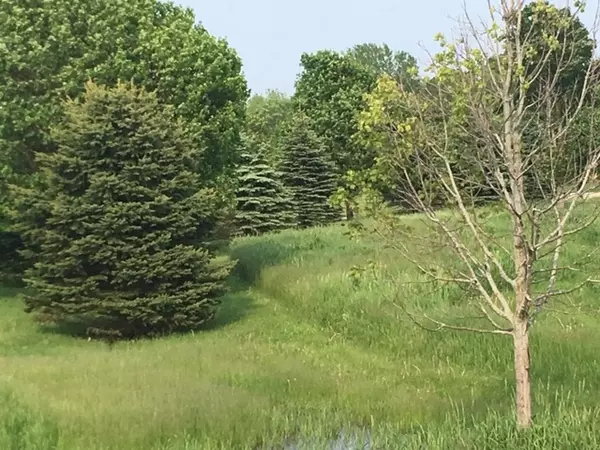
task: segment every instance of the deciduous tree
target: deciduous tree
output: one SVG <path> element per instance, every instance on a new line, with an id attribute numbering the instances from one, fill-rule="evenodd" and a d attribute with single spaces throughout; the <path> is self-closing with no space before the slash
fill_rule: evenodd
<path id="1" fill-rule="evenodd" d="M 326 150 L 340 175 L 351 169 L 358 170 L 370 166 L 373 162 L 373 155 L 355 142 L 352 138 L 357 130 L 357 116 L 364 106 L 363 96 L 371 90 L 377 77 L 370 71 L 354 61 L 350 57 L 331 51 L 321 51 L 314 54 L 304 54 L 301 58 L 302 72 L 298 78 L 294 100 L 298 108 L 310 118 L 311 127 L 322 140 Z"/>
<path id="2" fill-rule="evenodd" d="M 533 97 L 539 93 L 542 97 L 546 87 L 550 84 L 565 97 L 579 98 L 593 56 L 595 44 L 589 32 L 580 19 L 579 14 L 581 7 L 575 7 L 575 15 L 570 7 L 559 8 L 545 0 L 531 2 L 524 6 L 520 31 L 520 38 L 528 43 L 527 53 L 524 58 L 524 69 L 532 80 L 528 90 Z M 573 103 L 571 98 L 567 103 Z"/>
<path id="3" fill-rule="evenodd" d="M 554 300 L 593 281 L 580 267 L 566 267 L 562 262 L 563 247 L 572 236 L 595 221 L 600 210 L 596 205 L 580 205 L 594 185 L 593 180 L 600 158 L 600 151 L 593 133 L 597 126 L 587 128 L 587 139 L 581 139 L 580 120 L 588 102 L 594 103 L 597 81 L 593 64 L 588 59 L 577 93 L 565 95 L 564 86 L 555 80 L 571 79 L 573 66 L 580 66 L 579 53 L 568 50 L 588 46 L 588 34 L 576 33 L 574 42 L 564 52 L 554 39 L 579 26 L 577 14 L 567 15 L 543 1 L 534 1 L 530 7 L 520 0 L 501 0 L 490 8 L 491 23 L 482 31 L 466 16 L 460 37 L 452 43 L 439 36 L 442 49 L 434 58 L 428 83 L 436 87 L 418 92 L 396 91 L 395 103 L 401 106 L 392 121 L 386 114 L 385 104 L 381 104 L 372 124 L 388 131 L 393 150 L 387 154 L 392 183 L 402 197 L 417 211 L 430 232 L 427 236 L 417 235 L 408 227 L 399 226 L 394 215 L 380 203 L 373 203 L 381 214 L 376 230 L 388 243 L 419 268 L 423 275 L 439 286 L 455 284 L 465 289 L 465 308 L 472 308 L 474 318 L 440 317 L 410 311 L 399 298 L 397 304 L 422 326 L 436 330 L 447 329 L 492 334 L 512 338 L 516 387 L 516 416 L 519 427 L 526 428 L 532 425 L 532 404 L 530 370 L 530 331 L 540 313 Z M 485 221 L 490 210 L 475 208 L 478 187 L 491 191 L 509 224 L 504 235 Z M 467 153 L 470 171 L 456 164 L 456 131 L 476 143 Z M 448 208 L 441 210 L 432 197 L 423 192 L 423 185 L 436 179 L 436 192 L 442 194 Z M 540 45 L 540 34 L 526 32 L 532 9 L 545 21 L 539 24 L 543 39 L 548 45 Z M 535 192 L 527 188 L 526 181 L 543 179 L 548 180 Z M 568 273 L 579 273 L 577 282 L 564 274 Z M 572 151 L 572 140 L 579 142 L 577 154 Z M 538 164 L 541 153 L 549 164 Z M 533 140 L 529 134 L 532 127 L 536 132 Z"/>
<path id="4" fill-rule="evenodd" d="M 396 82 L 410 89 L 415 89 L 419 82 L 417 60 L 409 53 L 402 51 L 394 51 L 386 44 L 365 43 L 356 45 L 346 53 L 351 59 L 374 73 L 377 78 L 386 75 L 391 78 Z"/>
<path id="5" fill-rule="evenodd" d="M 276 90 L 272 90 L 262 95 L 254 95 L 248 102 L 245 132 L 248 140 L 257 148 L 262 147 L 265 157 L 272 163 L 276 164 L 281 160 L 284 136 L 294 114 L 294 106 L 290 97 Z"/>
<path id="6" fill-rule="evenodd" d="M 109 0 L 98 2 L 83 0 L 5 0 L 0 3 L 0 28 L 3 32 L 0 47 L 0 160 L 16 173 L 31 173 L 35 168 L 34 152 L 52 151 L 57 147 L 48 130 L 62 119 L 62 102 L 66 97 L 77 98 L 83 96 L 85 83 L 89 78 L 101 84 L 115 85 L 118 80 L 130 81 L 156 92 L 160 103 L 175 106 L 175 112 L 197 147 L 203 150 L 197 165 L 207 183 L 234 167 L 247 96 L 246 83 L 241 72 L 241 61 L 226 42 L 212 37 L 196 20 L 191 10 L 156 0 Z"/>

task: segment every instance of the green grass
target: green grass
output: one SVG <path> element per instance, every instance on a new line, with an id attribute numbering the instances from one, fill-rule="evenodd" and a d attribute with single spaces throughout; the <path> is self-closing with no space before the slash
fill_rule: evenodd
<path id="1" fill-rule="evenodd" d="M 295 442 L 291 449 L 364 448 L 357 444 L 369 439 L 372 449 L 600 449 L 600 324 L 596 315 L 547 315 L 534 327 L 532 349 L 536 426 L 528 433 L 516 432 L 512 415 L 513 389 L 511 342 L 509 338 L 455 332 L 431 333 L 415 327 L 391 301 L 392 296 L 432 310 L 457 313 L 464 294 L 451 286 L 433 291 L 425 286 L 398 282 L 419 278 L 412 266 L 374 241 L 351 241 L 339 226 L 239 240 L 232 247 L 232 255 L 240 261 L 231 282 L 232 287 L 215 322 L 201 332 L 162 339 L 119 343 L 110 348 L 103 343 L 69 338 L 50 329 L 41 330 L 23 310 L 16 290 L 0 290 L 0 450 L 107 450 L 276 449 Z M 598 240 L 600 225 L 583 233 L 567 249 L 566 258 L 574 260 Z M 599 288 L 590 287 L 577 293 L 572 300 L 598 307 Z M 332 447 L 342 432 L 354 446 Z M 362 266 L 374 262 L 359 278 L 353 277 L 353 266 Z M 503 228 L 500 218 L 494 225 Z"/>

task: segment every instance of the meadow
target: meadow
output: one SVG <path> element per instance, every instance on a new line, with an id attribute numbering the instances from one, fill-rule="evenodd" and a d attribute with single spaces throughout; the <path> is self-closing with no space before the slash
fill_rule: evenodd
<path id="1" fill-rule="evenodd" d="M 513 417 L 512 341 L 505 337 L 446 331 L 435 333 L 416 327 L 394 303 L 394 297 L 444 314 L 460 311 L 463 292 L 451 286 L 437 290 L 403 281 L 419 278 L 415 268 L 373 239 L 351 240 L 343 225 L 235 240 L 229 252 L 239 262 L 230 281 L 230 290 L 215 321 L 199 332 L 159 339 L 112 344 L 69 337 L 54 329 L 39 327 L 23 310 L 18 290 L 6 288 L 0 292 L 0 449 L 8 450 L 368 449 L 600 449 L 600 323 L 594 309 L 600 308 L 599 287 L 590 286 L 574 294 L 561 313 L 548 313 L 533 327 L 532 360 L 535 424 L 531 431 L 517 432 Z M 600 241 L 600 223 L 573 238 L 564 256 L 573 260 Z M 490 221 L 502 228 L 502 217 Z"/>

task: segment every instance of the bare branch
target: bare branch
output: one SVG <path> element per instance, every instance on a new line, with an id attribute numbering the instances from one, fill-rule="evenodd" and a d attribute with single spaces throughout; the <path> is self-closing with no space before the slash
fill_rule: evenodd
<path id="1" fill-rule="evenodd" d="M 426 315 L 422 316 L 424 319 L 438 326 L 434 328 L 425 326 L 409 311 L 401 304 L 394 302 L 395 306 L 402 310 L 405 315 L 419 327 L 427 331 L 434 332 L 441 331 L 445 329 L 457 331 L 466 331 L 484 334 L 489 334 L 512 335 L 512 328 L 507 328 L 483 329 L 472 327 L 457 326 L 445 323 L 429 317 Z"/>

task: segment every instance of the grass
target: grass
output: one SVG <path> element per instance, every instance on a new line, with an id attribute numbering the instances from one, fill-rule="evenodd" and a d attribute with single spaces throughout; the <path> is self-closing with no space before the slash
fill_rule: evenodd
<path id="1" fill-rule="evenodd" d="M 512 415 L 513 387 L 511 340 L 501 337 L 452 332 L 430 333 L 415 327 L 389 300 L 394 295 L 412 304 L 455 313 L 463 294 L 452 287 L 434 291 L 418 285 L 400 284 L 395 280 L 418 278 L 412 266 L 375 241 L 350 241 L 342 226 L 237 240 L 230 251 L 239 262 L 231 281 L 232 288 L 215 322 L 200 332 L 161 339 L 119 343 L 113 346 L 70 338 L 50 329 L 40 329 L 22 309 L 17 290 L 0 290 L 0 450 L 58 450 L 325 449 L 329 448 L 412 449 L 600 449 L 600 325 L 595 315 L 547 315 L 534 327 L 532 347 L 536 426 L 527 433 L 516 432 Z M 567 247 L 566 258 L 577 259 L 584 249 L 597 242 L 600 226 L 588 230 Z M 573 301 L 597 306 L 598 288 L 590 287 L 577 293 Z M 354 266 L 364 266 L 371 260 L 371 265 L 356 278 Z"/>

